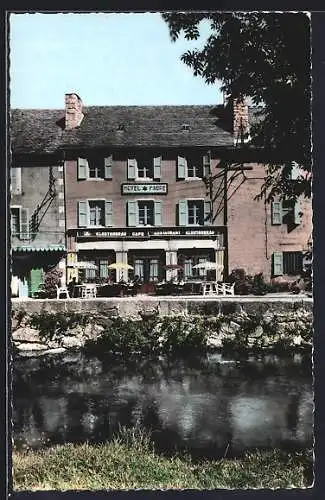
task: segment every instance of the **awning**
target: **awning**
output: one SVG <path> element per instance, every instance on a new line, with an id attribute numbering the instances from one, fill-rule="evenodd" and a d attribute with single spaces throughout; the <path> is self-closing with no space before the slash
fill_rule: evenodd
<path id="1" fill-rule="evenodd" d="M 34 247 L 27 245 L 23 245 L 21 246 L 14 246 L 12 247 L 12 251 L 21 252 L 41 252 L 54 251 L 59 252 L 66 251 L 66 249 L 64 245 L 47 245 L 40 247 Z"/>

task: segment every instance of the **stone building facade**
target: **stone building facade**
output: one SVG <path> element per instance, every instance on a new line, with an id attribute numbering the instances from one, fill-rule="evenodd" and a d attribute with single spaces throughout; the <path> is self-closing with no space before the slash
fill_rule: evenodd
<path id="1" fill-rule="evenodd" d="M 132 265 L 132 270 L 117 270 L 114 280 L 137 275 L 149 286 L 157 281 L 179 277 L 188 280 L 205 277 L 206 272 L 195 268 L 196 264 L 208 261 L 216 262 L 216 279 L 223 279 L 233 268 L 243 268 L 250 274 L 261 272 L 268 278 L 285 275 L 294 276 L 301 273 L 303 254 L 307 249 L 311 233 L 311 202 L 307 200 L 293 206 L 285 206 L 278 201 L 268 205 L 254 200 L 262 185 L 265 173 L 265 166 L 245 157 L 246 148 L 240 148 L 249 141 L 250 121 L 255 113 L 243 102 L 236 102 L 231 106 L 105 106 L 85 107 L 77 94 L 66 94 L 66 110 L 15 111 L 19 132 L 14 143 L 15 158 L 20 150 L 26 159 L 38 157 L 38 162 L 51 161 L 59 176 L 58 181 L 63 187 L 61 197 L 65 201 L 59 209 L 61 218 L 56 219 L 56 226 L 61 228 L 64 219 L 67 256 L 67 280 L 76 274 L 75 262 L 82 260 L 92 261 L 98 269 L 87 271 L 87 279 L 106 279 L 109 274 L 108 265 L 115 262 Z"/>

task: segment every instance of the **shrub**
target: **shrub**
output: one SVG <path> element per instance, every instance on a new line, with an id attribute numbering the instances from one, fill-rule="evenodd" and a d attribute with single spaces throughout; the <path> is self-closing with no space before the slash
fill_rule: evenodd
<path id="1" fill-rule="evenodd" d="M 244 269 L 239 268 L 237 269 L 233 269 L 230 274 L 227 281 L 235 284 L 235 294 L 240 295 L 247 295 L 251 293 L 252 291 L 253 284 L 253 280 L 251 276 L 250 275 L 246 275 L 246 273 Z"/>
<path id="2" fill-rule="evenodd" d="M 44 288 L 49 298 L 55 298 L 56 296 L 56 286 L 60 286 L 62 274 L 62 271 L 61 271 L 56 268 L 47 272 L 45 276 L 44 283 Z"/>
<path id="3" fill-rule="evenodd" d="M 253 279 L 252 288 L 252 293 L 255 295 L 264 295 L 267 293 L 268 289 L 266 283 L 264 279 L 263 273 L 259 273 L 255 275 L 254 275 Z"/>

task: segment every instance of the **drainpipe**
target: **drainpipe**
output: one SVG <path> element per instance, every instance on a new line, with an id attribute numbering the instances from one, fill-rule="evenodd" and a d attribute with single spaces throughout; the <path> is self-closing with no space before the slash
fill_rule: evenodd
<path id="1" fill-rule="evenodd" d="M 227 186 L 228 164 L 226 163 L 224 170 L 224 205 L 223 209 L 224 217 L 224 243 L 223 241 L 224 247 L 224 279 L 228 276 L 229 272 L 229 263 L 228 261 L 229 257 L 228 246 L 228 207 Z"/>

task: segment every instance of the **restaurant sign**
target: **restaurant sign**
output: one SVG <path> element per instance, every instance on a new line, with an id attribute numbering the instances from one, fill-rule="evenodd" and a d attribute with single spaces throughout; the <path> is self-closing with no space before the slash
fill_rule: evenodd
<path id="1" fill-rule="evenodd" d="M 166 183 L 123 183 L 121 189 L 123 195 L 135 195 L 142 194 L 140 195 L 147 194 L 167 194 L 168 190 L 168 184 Z"/>

